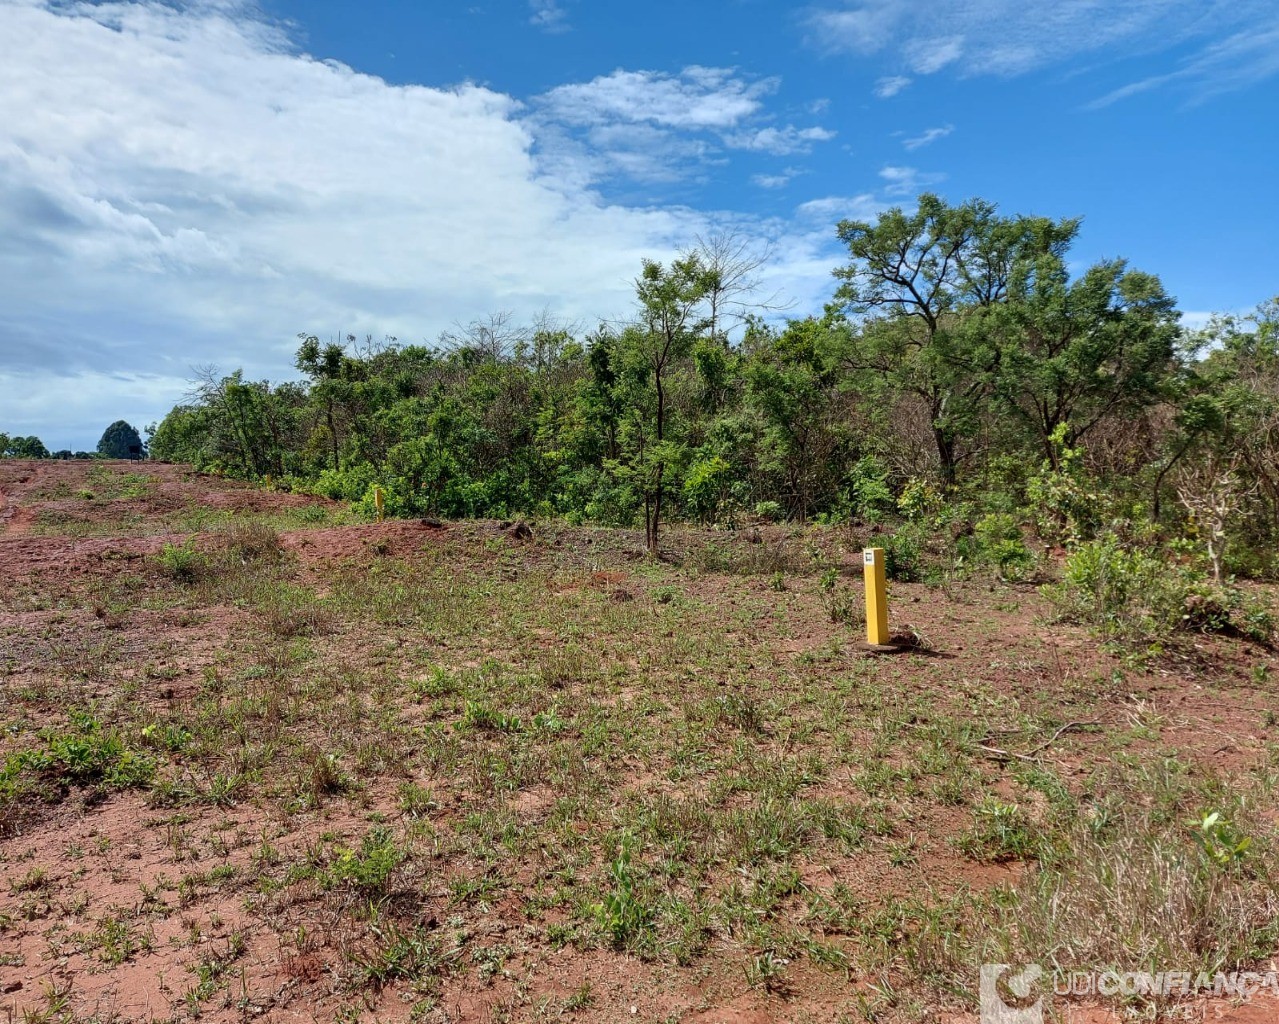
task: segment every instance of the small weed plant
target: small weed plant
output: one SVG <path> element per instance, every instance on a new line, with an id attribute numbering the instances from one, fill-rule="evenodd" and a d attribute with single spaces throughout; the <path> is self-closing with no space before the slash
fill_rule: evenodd
<path id="1" fill-rule="evenodd" d="M 388 893 L 392 876 L 395 870 L 406 858 L 390 830 L 384 826 L 376 826 L 364 837 L 358 850 L 338 846 L 336 856 L 324 876 L 325 888 L 349 888 L 367 898 L 383 897 Z"/>
<path id="2" fill-rule="evenodd" d="M 206 566 L 206 558 L 194 548 L 192 541 L 189 539 L 181 544 L 166 543 L 156 557 L 161 570 L 172 579 L 180 583 L 191 583 L 197 580 Z"/>
<path id="3" fill-rule="evenodd" d="M 594 906 L 595 917 L 600 927 L 615 948 L 622 949 L 631 947 L 640 935 L 650 927 L 652 918 L 650 910 L 637 895 L 632 864 L 633 837 L 626 835 L 621 840 L 617 855 L 608 867 L 611 888 L 602 901 Z"/>

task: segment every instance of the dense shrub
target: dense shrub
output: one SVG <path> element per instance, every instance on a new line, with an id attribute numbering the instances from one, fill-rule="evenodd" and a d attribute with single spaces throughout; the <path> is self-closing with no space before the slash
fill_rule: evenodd
<path id="1" fill-rule="evenodd" d="M 1144 550 L 1129 548 L 1111 534 L 1077 546 L 1066 559 L 1062 580 L 1043 589 L 1063 617 L 1095 626 L 1106 638 L 1154 641 L 1178 629 L 1211 632 L 1236 632 L 1260 641 L 1268 641 L 1274 628 L 1269 611 L 1247 600 L 1239 588 L 1215 586 L 1193 567 L 1172 563 Z"/>
<path id="2" fill-rule="evenodd" d="M 1034 571 L 1036 559 L 1027 545 L 1020 525 L 1015 517 L 1006 513 L 993 513 L 979 519 L 974 525 L 971 537 L 962 538 L 957 547 L 961 555 L 965 555 L 974 562 L 994 567 L 1003 578 L 1011 580 L 1025 579 Z"/>

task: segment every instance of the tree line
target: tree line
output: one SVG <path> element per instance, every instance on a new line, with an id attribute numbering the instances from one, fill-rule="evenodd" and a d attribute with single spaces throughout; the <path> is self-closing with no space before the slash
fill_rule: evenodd
<path id="1" fill-rule="evenodd" d="M 27 459 L 93 460 L 98 458 L 115 459 L 133 459 L 145 457 L 146 449 L 138 430 L 122 419 L 109 424 L 94 451 L 73 451 L 69 449 L 50 451 L 38 436 L 9 435 L 0 431 L 0 457 Z"/>
<path id="2" fill-rule="evenodd" d="M 823 314 L 775 322 L 754 287 L 763 258 L 733 235 L 702 239 L 667 264 L 645 260 L 635 283 L 634 316 L 584 332 L 546 319 L 526 326 L 497 315 L 446 335 L 435 345 L 301 335 L 295 363 L 303 378 L 278 384 L 202 370 L 191 397 L 148 430 L 151 455 L 245 478 L 263 478 L 366 505 L 379 486 L 392 514 L 507 517 L 522 514 L 645 528 L 649 549 L 656 550 L 661 524 L 672 519 L 730 525 L 751 518 L 879 521 L 921 501 L 943 504 L 971 518 L 1003 514 L 1032 523 L 1049 544 L 1084 535 L 1111 520 L 1194 529 L 1259 557 L 1279 534 L 1279 301 L 1264 303 L 1249 316 L 1221 316 L 1199 331 L 1182 329 L 1176 304 L 1156 276 L 1113 258 L 1071 274 L 1070 256 L 1080 221 L 1004 215 L 980 198 L 955 205 L 926 193 L 913 210 L 891 209 L 873 221 L 845 220 L 836 229 L 848 253 Z"/>

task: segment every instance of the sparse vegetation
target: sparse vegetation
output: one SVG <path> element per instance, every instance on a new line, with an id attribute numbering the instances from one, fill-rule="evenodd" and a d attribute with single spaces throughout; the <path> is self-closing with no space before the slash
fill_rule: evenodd
<path id="1" fill-rule="evenodd" d="M 146 525 L 37 573 L 21 547 L 1 548 L 16 582 L 1 598 L 0 723 L 7 746 L 0 804 L 0 970 L 40 971 L 45 949 L 77 973 L 162 970 L 170 1014 L 181 1019 L 300 999 L 336 1019 L 382 997 L 431 1011 L 465 997 L 501 1017 L 688 1009 L 691 984 L 717 1004 L 742 999 L 777 1018 L 807 999 L 825 1016 L 923 1021 L 934 1008 L 971 1009 L 979 963 L 1032 961 L 1064 969 L 1167 961 L 1210 970 L 1259 965 L 1279 946 L 1272 788 L 1277 703 L 1269 694 L 1264 585 L 1209 581 L 1202 563 L 1161 567 L 1188 589 L 1165 605 L 1148 584 L 1088 582 L 1130 561 L 1118 533 L 1072 544 L 1061 595 L 1027 584 L 1054 570 L 1013 520 L 970 518 L 972 533 L 940 529 L 946 507 L 917 487 L 895 508 L 919 581 L 895 579 L 889 599 L 897 632 L 928 638 L 888 658 L 862 654 L 860 549 L 889 533 L 842 524 L 761 524 L 735 532 L 668 527 L 661 561 L 634 557 L 640 534 L 538 521 L 533 539 L 513 540 L 499 523 L 393 523 L 330 529 L 334 515 L 282 522 L 268 503 L 177 536 L 150 541 Z M 1226 595 L 1227 626 L 1188 622 L 1171 613 L 1205 587 Z M 161 502 L 181 516 L 179 469 L 151 474 L 132 502 Z M 1138 636 L 1152 671 L 1130 660 L 1120 638 Z M 73 982 L 57 1012 L 91 1012 Z M 20 1005 L 43 1014 L 45 997 L 24 988 Z M 237 487 L 203 480 L 200 493 L 241 494 Z M 1154 630 L 1148 606 L 1171 609 Z"/>

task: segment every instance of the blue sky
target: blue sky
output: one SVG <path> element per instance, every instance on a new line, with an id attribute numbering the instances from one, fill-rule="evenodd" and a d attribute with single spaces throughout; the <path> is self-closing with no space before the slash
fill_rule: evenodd
<path id="1" fill-rule="evenodd" d="M 503 310 L 528 319 L 542 312 L 584 325 L 625 315 L 641 257 L 664 258 L 706 232 L 732 229 L 773 249 L 766 288 L 791 298 L 793 316 L 821 310 L 841 256 L 832 228 L 841 217 L 867 217 L 929 189 L 956 201 L 980 195 L 1010 212 L 1085 217 L 1076 265 L 1115 255 L 1160 275 L 1193 324 L 1211 310 L 1244 310 L 1278 292 L 1279 8 L 1272 0 L 1059 0 L 1051 5 L 1001 0 L 818 0 L 810 6 L 761 0 L 630 5 L 574 0 L 295 2 L 71 2 L 0 0 L 0 38 L 8 41 L 0 82 L 0 386 L 0 430 L 41 435 L 51 447 L 91 447 L 107 423 L 122 416 L 142 427 L 182 397 L 193 367 L 212 364 L 277 379 L 289 376 L 297 332 L 391 335 L 427 342 L 456 324 Z"/>

